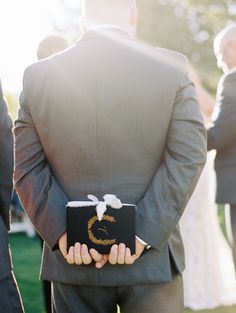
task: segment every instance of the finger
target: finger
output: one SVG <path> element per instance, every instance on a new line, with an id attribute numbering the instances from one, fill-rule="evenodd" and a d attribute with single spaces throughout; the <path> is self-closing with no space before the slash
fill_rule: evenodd
<path id="1" fill-rule="evenodd" d="M 135 260 L 134 256 L 131 255 L 131 252 L 129 248 L 126 248 L 125 253 L 125 264 L 130 265 L 132 265 L 133 264 Z"/>
<path id="2" fill-rule="evenodd" d="M 69 251 L 66 258 L 68 263 L 70 264 L 74 264 L 74 247 L 70 247 Z"/>
<path id="3" fill-rule="evenodd" d="M 96 262 L 95 264 L 96 268 L 100 269 L 101 268 L 108 262 L 108 255 L 104 255 L 102 260 L 100 262 Z"/>
<path id="4" fill-rule="evenodd" d="M 89 252 L 91 256 L 95 262 L 99 262 L 103 260 L 103 255 L 99 253 L 94 249 L 90 249 Z"/>
<path id="5" fill-rule="evenodd" d="M 67 255 L 67 235 L 65 232 L 60 239 L 59 242 L 59 247 L 60 251 L 65 259 L 66 259 Z"/>
<path id="6" fill-rule="evenodd" d="M 83 264 L 87 265 L 91 263 L 92 262 L 92 258 L 89 253 L 88 250 L 88 249 L 87 245 L 83 244 L 81 250 L 81 256 Z"/>
<path id="7" fill-rule="evenodd" d="M 126 248 L 125 244 L 121 243 L 120 245 L 119 243 L 118 252 L 117 263 L 120 264 L 124 264 L 125 262 L 125 254 Z"/>
<path id="8" fill-rule="evenodd" d="M 76 243 L 74 247 L 74 258 L 75 264 L 80 265 L 82 264 L 81 251 L 81 245 L 80 243 Z"/>
<path id="9" fill-rule="evenodd" d="M 109 263 L 113 265 L 115 265 L 117 263 L 118 251 L 118 245 L 113 245 L 111 248 L 109 256 Z"/>
<path id="10" fill-rule="evenodd" d="M 145 248 L 145 246 L 141 243 L 140 242 L 140 241 L 136 239 L 136 250 L 135 255 L 139 258 L 143 252 Z"/>

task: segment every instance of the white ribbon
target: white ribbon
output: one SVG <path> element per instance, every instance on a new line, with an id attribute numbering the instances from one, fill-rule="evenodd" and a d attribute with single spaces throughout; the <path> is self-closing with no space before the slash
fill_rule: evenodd
<path id="1" fill-rule="evenodd" d="M 114 209 L 120 209 L 122 206 L 122 204 L 119 198 L 116 197 L 116 195 L 108 194 L 107 194 L 103 196 L 104 201 L 99 201 L 98 198 L 92 195 L 88 195 L 88 198 L 92 201 L 74 201 L 68 202 L 67 206 L 74 207 L 94 206 L 96 205 L 96 210 L 98 218 L 98 219 L 100 222 L 103 218 L 103 216 L 107 209 L 107 206 L 109 206 L 113 208 Z"/>

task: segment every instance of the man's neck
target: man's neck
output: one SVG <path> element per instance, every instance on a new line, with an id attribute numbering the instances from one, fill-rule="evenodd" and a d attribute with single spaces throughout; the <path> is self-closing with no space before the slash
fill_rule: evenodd
<path id="1" fill-rule="evenodd" d="M 98 24 L 94 24 L 86 27 L 86 31 L 88 31 L 100 29 L 118 29 L 123 31 L 127 33 L 128 33 L 126 29 L 121 26 L 114 24 L 100 23 Z"/>
<path id="2" fill-rule="evenodd" d="M 109 20 L 107 21 L 96 21 L 94 20 L 92 21 L 86 18 L 83 21 L 82 26 L 83 24 L 84 31 L 89 31 L 99 29 L 117 29 L 121 30 L 126 33 L 130 35 L 131 37 L 135 37 L 136 33 L 135 28 L 124 22 L 114 21 L 109 22 Z"/>

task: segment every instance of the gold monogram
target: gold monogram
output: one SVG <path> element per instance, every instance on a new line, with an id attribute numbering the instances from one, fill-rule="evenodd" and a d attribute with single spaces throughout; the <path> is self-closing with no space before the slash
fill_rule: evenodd
<path id="1" fill-rule="evenodd" d="M 98 217 L 97 216 L 93 216 L 93 217 L 89 219 L 88 224 L 88 232 L 89 238 L 94 244 L 106 246 L 108 245 L 112 245 L 116 243 L 116 239 L 109 239 L 111 240 L 105 239 L 106 240 L 96 238 L 92 231 L 92 227 L 98 219 Z M 103 220 L 113 223 L 117 222 L 116 221 L 114 217 L 108 215 L 104 215 L 103 218 Z"/>

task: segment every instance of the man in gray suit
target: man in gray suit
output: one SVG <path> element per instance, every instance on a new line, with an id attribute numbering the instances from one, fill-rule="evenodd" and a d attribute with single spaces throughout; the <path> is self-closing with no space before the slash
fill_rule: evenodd
<path id="1" fill-rule="evenodd" d="M 0 83 L 0 299 L 1 313 L 5 313 L 14 312 L 19 313 L 23 312 L 21 301 L 17 288 L 13 272 L 12 271 L 12 267 L 8 242 L 8 231 L 10 226 L 9 219 L 9 212 L 12 190 L 13 160 L 13 145 L 12 122 L 7 112 L 7 107 L 3 97 L 2 89 Z"/>
<path id="2" fill-rule="evenodd" d="M 218 85 L 216 106 L 215 111 L 214 122 L 212 126 L 208 131 L 208 150 L 216 149 L 217 153 L 215 161 L 215 166 L 217 181 L 217 193 L 216 202 L 222 204 L 230 204 L 230 221 L 232 222 L 227 224 L 227 229 L 228 235 L 233 241 L 233 252 L 235 267 L 236 265 L 236 183 L 236 25 L 233 25 L 222 30 L 216 37 L 214 44 L 214 48 L 218 63 L 218 66 L 222 68 L 224 73 Z"/>
<path id="3" fill-rule="evenodd" d="M 107 313 L 116 312 L 118 303 L 122 312 L 154 312 L 177 313 L 183 312 L 183 293 L 181 274 L 184 268 L 184 252 L 178 226 L 178 222 L 201 173 L 206 157 L 206 135 L 193 86 L 187 74 L 188 65 L 185 57 L 174 52 L 150 47 L 136 41 L 133 37 L 136 25 L 136 8 L 134 0 L 86 0 L 84 4 L 83 35 L 73 47 L 62 53 L 29 67 L 24 74 L 24 86 L 20 101 L 19 115 L 15 125 L 16 153 L 15 185 L 27 213 L 46 243 L 43 258 L 41 277 L 53 282 L 53 308 L 56 313 L 73 312 L 91 313 L 96 312 Z M 79 242 L 66 253 L 66 205 L 69 200 L 87 200 L 87 195 L 92 194 L 101 199 L 105 193 L 114 194 L 123 202 L 136 204 L 136 254 L 131 256 L 129 249 L 122 244 L 113 246 L 109 255 L 101 255 Z M 148 250 L 146 244 L 152 247 Z"/>

